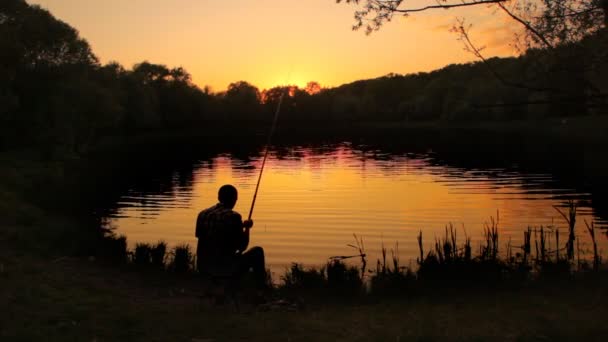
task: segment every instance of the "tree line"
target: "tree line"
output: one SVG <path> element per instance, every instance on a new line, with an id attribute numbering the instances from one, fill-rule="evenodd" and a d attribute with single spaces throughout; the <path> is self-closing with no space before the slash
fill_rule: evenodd
<path id="1" fill-rule="evenodd" d="M 197 127 L 202 130 L 215 124 L 243 126 L 257 123 L 269 123 L 282 96 L 281 121 L 299 124 L 315 124 L 382 121 L 395 122 L 440 121 L 500 121 L 606 113 L 608 39 L 605 29 L 595 31 L 579 40 L 566 42 L 553 49 L 531 48 L 518 58 L 494 58 L 481 62 L 449 66 L 433 72 L 404 75 L 392 74 L 374 79 L 359 81 L 333 88 L 324 88 L 315 81 L 302 88 L 291 85 L 262 90 L 245 81 L 233 82 L 224 92 L 213 92 L 207 87 L 201 88 L 194 84 L 188 71 L 180 67 L 169 67 L 144 61 L 128 69 L 115 62 L 102 64 L 76 29 L 57 19 L 46 10 L 21 0 L 2 0 L 0 9 L 0 148 L 31 146 L 62 146 L 74 152 L 85 150 L 104 136 L 132 134 L 147 130 L 174 130 Z"/>

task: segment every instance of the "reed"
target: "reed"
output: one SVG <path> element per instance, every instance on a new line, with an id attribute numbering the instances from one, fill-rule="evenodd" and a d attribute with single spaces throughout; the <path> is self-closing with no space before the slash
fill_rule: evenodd
<path id="1" fill-rule="evenodd" d="M 595 233 L 595 229 L 593 221 L 590 225 L 586 220 L 584 222 L 590 235 L 592 241 L 593 249 L 593 269 L 594 271 L 598 271 L 601 263 L 601 259 L 599 254 L 598 252 L 598 248 Z"/>
<path id="2" fill-rule="evenodd" d="M 425 255 L 422 229 L 417 235 L 419 254 L 416 260 L 417 270 L 402 266 L 399 254 L 399 243 L 389 250 L 382 242 L 381 257 L 376 261 L 376 270 L 367 270 L 367 258 L 363 239 L 354 234 L 355 243 L 347 245 L 357 251 L 356 255 L 331 257 L 323 268 L 305 268 L 300 264 L 294 263 L 282 277 L 282 284 L 279 289 L 326 292 L 338 295 L 361 293 L 367 283 L 373 293 L 400 293 L 423 288 L 484 287 L 498 285 L 505 281 L 523 281 L 537 277 L 551 276 L 553 280 L 572 274 L 573 253 L 578 252 L 578 270 L 590 264 L 581 261 L 580 241 L 573 237 L 576 218 L 576 206 L 570 201 L 568 215 L 563 215 L 568 223 L 568 240 L 565 247 L 560 247 L 561 233 L 555 226 L 528 227 L 523 233 L 523 245 L 514 247 L 509 238 L 505 256 L 499 252 L 500 231 L 499 226 L 499 213 L 484 226 L 483 239 L 479 246 L 479 253 L 473 253 L 471 239 L 464 228 L 464 241 L 458 241 L 457 229 L 451 224 L 446 225 L 442 237 L 434 239 L 434 246 Z M 166 242 L 161 241 L 154 245 L 138 243 L 132 254 L 133 265 L 152 265 L 164 269 L 166 260 L 170 259 L 168 269 L 176 273 L 191 273 L 194 268 L 194 256 L 189 245 L 177 246 L 168 254 Z M 126 237 L 110 235 L 103 240 L 106 255 L 112 256 L 115 261 L 126 261 L 128 256 Z M 602 261 L 598 249 L 594 224 L 584 221 L 593 244 L 593 270 L 599 271 Z M 360 266 L 347 265 L 346 259 L 360 259 Z M 532 243 L 535 247 L 535 255 L 532 249 Z M 369 274 L 370 283 L 365 280 Z M 566 250 L 565 256 L 560 252 Z"/>
<path id="3" fill-rule="evenodd" d="M 538 261 L 542 266 L 546 261 L 547 250 L 546 249 L 546 237 L 545 233 L 544 228 L 542 225 L 540 228 L 540 258 Z"/>
<path id="4" fill-rule="evenodd" d="M 189 245 L 187 244 L 175 246 L 172 252 L 173 257 L 169 266 L 170 270 L 176 273 L 186 273 L 190 272 L 194 270 L 194 256 Z"/>
<path id="5" fill-rule="evenodd" d="M 578 270 L 581 270 L 582 267 L 580 247 L 580 240 L 577 240 L 577 260 Z"/>
<path id="6" fill-rule="evenodd" d="M 377 273 L 379 273 L 383 274 L 387 272 L 387 260 L 386 262 L 387 254 L 387 250 L 385 246 L 384 247 L 384 242 L 382 242 L 381 249 L 382 261 L 378 260 L 377 263 Z"/>
<path id="7" fill-rule="evenodd" d="M 537 229 L 528 228 L 524 233 L 524 243 L 521 248 L 523 252 L 521 258 L 516 258 L 514 266 L 518 266 L 520 272 L 522 271 L 529 272 L 535 270 L 534 274 L 542 276 L 551 275 L 558 273 L 565 274 L 570 272 L 571 266 L 568 260 L 564 259 L 560 256 L 559 239 L 559 230 L 552 231 L 552 226 L 546 227 L 542 226 Z M 532 235 L 534 236 L 535 256 L 530 263 L 531 255 Z M 551 238 L 555 234 L 555 249 L 553 250 L 553 246 Z"/>
<path id="8" fill-rule="evenodd" d="M 362 237 L 358 237 L 356 234 L 352 234 L 355 240 L 356 245 L 353 245 L 349 244 L 348 246 L 355 249 L 359 253 L 361 268 L 361 276 L 362 280 L 365 276 L 367 267 L 367 253 L 366 255 L 363 239 Z M 333 259 L 335 258 L 331 258 L 329 259 Z"/>
<path id="9" fill-rule="evenodd" d="M 96 255 L 106 260 L 115 263 L 126 263 L 128 260 L 128 255 L 127 240 L 126 236 L 122 235 L 116 237 L 113 234 L 102 238 Z"/>
<path id="10" fill-rule="evenodd" d="M 403 267 L 400 263 L 398 243 L 396 243 L 394 248 L 390 250 L 391 258 L 391 263 L 389 264 L 386 260 L 387 251 L 383 244 L 382 249 L 382 253 L 383 257 L 382 262 L 378 259 L 377 263 L 376 271 L 371 278 L 371 290 L 375 293 L 390 294 L 407 290 L 412 288 L 415 282 L 416 277 L 409 267 Z"/>
<path id="11" fill-rule="evenodd" d="M 155 268 L 164 269 L 166 260 L 167 243 L 161 240 L 157 244 L 152 247 L 151 252 L 151 263 Z"/>
<path id="12" fill-rule="evenodd" d="M 341 295 L 351 295 L 360 292 L 362 289 L 363 282 L 357 267 L 347 265 L 343 262 L 339 260 L 331 260 L 326 266 L 325 270 L 326 272 L 327 285 L 329 289 Z"/>
<path id="13" fill-rule="evenodd" d="M 138 266 L 150 266 L 151 264 L 152 256 L 151 258 L 152 252 L 152 245 L 145 243 L 137 243 L 133 255 L 133 263 Z"/>
<path id="14" fill-rule="evenodd" d="M 531 237 L 532 231 L 531 227 L 528 227 L 527 231 L 524 231 L 524 243 L 522 247 L 523 257 L 523 263 L 527 265 L 531 251 Z"/>
<path id="15" fill-rule="evenodd" d="M 415 277 L 426 285 L 443 287 L 449 283 L 451 287 L 458 286 L 469 286 L 484 285 L 490 283 L 497 284 L 503 280 L 512 279 L 523 280 L 527 279 L 533 267 L 529 266 L 532 238 L 532 228 L 528 227 L 527 231 L 524 231 L 524 245 L 516 247 L 522 251 L 513 255 L 514 247 L 509 239 L 504 259 L 499 250 L 500 233 L 499 228 L 499 213 L 496 218 L 490 217 L 490 223 L 486 223 L 484 229 L 484 236 L 477 255 L 473 255 L 470 237 L 465 233 L 465 239 L 463 243 L 458 242 L 456 229 L 451 225 L 446 226 L 444 238 L 435 240 L 435 248 L 424 257 L 422 250 L 422 233 L 418 235 L 418 243 L 422 258 L 417 260 L 419 267 Z M 546 252 L 547 240 L 537 241 L 539 255 Z M 534 232 L 538 237 L 538 231 Z"/>
<path id="16" fill-rule="evenodd" d="M 325 270 L 314 268 L 305 269 L 302 264 L 294 263 L 291 266 L 282 277 L 282 288 L 289 290 L 317 290 L 325 288 L 327 283 L 327 279 L 325 275 Z"/>
<path id="17" fill-rule="evenodd" d="M 468 262 L 470 262 L 472 258 L 472 253 L 471 240 L 469 237 L 465 237 L 464 252 L 463 256 L 465 261 Z"/>
<path id="18" fill-rule="evenodd" d="M 561 215 L 568 224 L 568 240 L 566 246 L 567 257 L 570 261 L 574 260 L 574 253 L 575 233 L 575 229 L 577 213 L 577 207 L 574 201 L 568 201 L 568 214 L 564 213 L 558 206 L 554 206 L 555 210 Z"/>
<path id="19" fill-rule="evenodd" d="M 418 245 L 420 254 L 420 256 L 417 261 L 418 265 L 420 265 L 423 263 L 424 257 L 423 239 L 422 230 L 420 230 L 418 235 L 417 238 Z"/>
<path id="20" fill-rule="evenodd" d="M 485 260 L 497 260 L 499 252 L 499 234 L 498 230 L 499 218 L 499 212 L 497 212 L 496 220 L 494 217 L 490 217 L 490 223 L 484 223 L 484 230 L 485 246 L 482 246 L 481 253 L 481 258 Z"/>
<path id="21" fill-rule="evenodd" d="M 559 240 L 559 229 L 556 228 L 555 230 L 556 248 L 555 252 L 556 256 L 556 260 L 558 261 L 560 260 L 560 256 L 559 251 L 560 253 Z"/>

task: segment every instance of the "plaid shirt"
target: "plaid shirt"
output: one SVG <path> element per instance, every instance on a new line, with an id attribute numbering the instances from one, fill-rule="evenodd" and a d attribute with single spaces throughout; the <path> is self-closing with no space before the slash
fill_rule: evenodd
<path id="1" fill-rule="evenodd" d="M 197 218 L 195 235 L 198 239 L 197 256 L 198 262 L 203 268 L 211 266 L 226 266 L 234 264 L 235 259 L 240 251 L 241 252 L 247 247 L 243 231 L 243 222 L 240 214 L 219 203 L 214 206 L 200 212 Z"/>

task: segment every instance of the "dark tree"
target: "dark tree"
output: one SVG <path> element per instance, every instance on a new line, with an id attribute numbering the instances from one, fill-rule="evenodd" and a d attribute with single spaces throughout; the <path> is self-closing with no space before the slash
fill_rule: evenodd
<path id="1" fill-rule="evenodd" d="M 230 84 L 224 96 L 224 101 L 226 113 L 228 118 L 257 119 L 260 112 L 261 94 L 258 88 L 245 81 L 240 81 L 235 83 Z"/>
<path id="2" fill-rule="evenodd" d="M 4 38 L 0 40 L 2 51 L 2 62 L 29 68 L 44 67 L 53 67 L 69 65 L 98 65 L 98 60 L 85 40 L 81 38 L 76 30 L 67 24 L 55 18 L 47 11 L 37 6 L 30 6 L 23 0 L 3 0 L 0 6 L 0 36 Z"/>

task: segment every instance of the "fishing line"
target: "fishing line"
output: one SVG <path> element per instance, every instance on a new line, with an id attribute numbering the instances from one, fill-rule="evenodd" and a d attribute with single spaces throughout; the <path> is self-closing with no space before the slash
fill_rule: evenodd
<path id="1" fill-rule="evenodd" d="M 275 132 L 283 100 L 286 92 L 290 89 L 288 85 L 291 75 L 293 68 L 293 64 L 289 71 L 287 79 L 285 83 L 286 84 L 285 88 L 281 94 L 274 117 L 271 129 L 268 136 L 267 142 L 266 142 L 264 155 L 261 167 L 254 194 L 251 206 L 248 217 L 248 220 L 251 220 L 257 197 L 265 166 L 269 152 L 269 148 L 272 141 L 272 138 Z"/>

